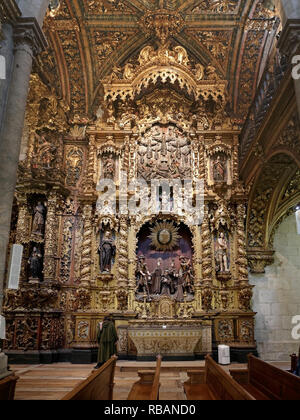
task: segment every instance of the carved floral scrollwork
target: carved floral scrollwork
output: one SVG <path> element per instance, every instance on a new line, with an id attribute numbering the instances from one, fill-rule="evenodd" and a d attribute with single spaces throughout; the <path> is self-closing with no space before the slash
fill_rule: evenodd
<path id="1" fill-rule="evenodd" d="M 90 309 L 91 301 L 91 295 L 90 291 L 86 289 L 81 287 L 82 288 L 77 289 L 75 294 L 76 298 L 75 303 L 76 308 L 74 309 L 81 311 L 87 311 Z"/>

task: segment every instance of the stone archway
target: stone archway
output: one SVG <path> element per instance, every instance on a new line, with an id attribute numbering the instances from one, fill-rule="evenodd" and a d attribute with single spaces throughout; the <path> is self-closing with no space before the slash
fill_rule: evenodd
<path id="1" fill-rule="evenodd" d="M 264 274 L 250 274 L 249 280 L 251 284 L 255 286 L 253 298 L 253 308 L 256 313 L 257 311 L 255 333 L 259 354 L 262 359 L 270 361 L 289 361 L 289 355 L 294 352 L 298 352 L 300 342 L 292 339 L 292 328 L 293 330 L 292 318 L 296 315 L 300 314 L 300 235 L 297 235 L 295 215 L 291 214 L 279 224 L 274 235 L 274 263 L 266 268 Z"/>

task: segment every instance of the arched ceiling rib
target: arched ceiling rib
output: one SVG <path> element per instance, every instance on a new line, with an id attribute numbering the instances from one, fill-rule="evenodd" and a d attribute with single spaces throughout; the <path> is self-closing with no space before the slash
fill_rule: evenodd
<path id="1" fill-rule="evenodd" d="M 186 48 L 192 60 L 200 62 L 204 65 L 213 65 L 219 74 L 229 82 L 229 99 L 232 111 L 243 121 L 246 117 L 261 71 L 261 64 L 266 62 L 264 55 L 265 45 L 269 50 L 271 42 L 269 37 L 275 37 L 271 30 L 274 24 L 275 13 L 264 7 L 261 0 L 134 0 L 61 0 L 61 6 L 55 17 L 47 16 L 44 27 L 47 37 L 52 43 L 56 59 L 64 97 L 69 103 L 74 114 L 84 115 L 92 112 L 101 79 L 110 73 L 114 65 L 122 65 L 138 53 L 147 41 L 153 42 L 143 30 L 140 24 L 141 17 L 149 11 L 163 8 L 181 13 L 184 20 L 184 30 L 175 36 L 176 42 Z"/>

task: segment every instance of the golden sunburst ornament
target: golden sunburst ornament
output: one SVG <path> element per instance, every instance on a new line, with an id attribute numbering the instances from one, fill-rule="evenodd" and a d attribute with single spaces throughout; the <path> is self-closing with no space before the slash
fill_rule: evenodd
<path id="1" fill-rule="evenodd" d="M 154 227 L 150 228 L 151 234 L 149 237 L 152 240 L 151 245 L 155 247 L 156 250 L 161 251 L 170 251 L 177 247 L 179 242 L 180 236 L 178 232 L 180 227 L 175 226 L 173 222 L 169 222 L 165 221 L 166 222 L 157 222 Z"/>

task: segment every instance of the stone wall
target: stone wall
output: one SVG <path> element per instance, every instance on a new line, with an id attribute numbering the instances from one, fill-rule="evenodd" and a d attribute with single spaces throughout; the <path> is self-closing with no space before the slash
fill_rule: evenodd
<path id="1" fill-rule="evenodd" d="M 253 300 L 253 310 L 257 312 L 256 321 L 256 338 L 260 357 L 268 361 L 285 361 L 289 360 L 289 355 L 293 352 L 298 352 L 300 341 L 293 340 L 291 335 L 292 329 L 292 318 L 296 315 L 300 315 L 300 235 L 297 235 L 295 216 L 291 215 L 280 225 L 275 235 L 274 248 L 276 251 L 274 264 L 266 268 L 266 273 L 262 275 L 250 275 L 250 283 L 255 285 Z"/>

